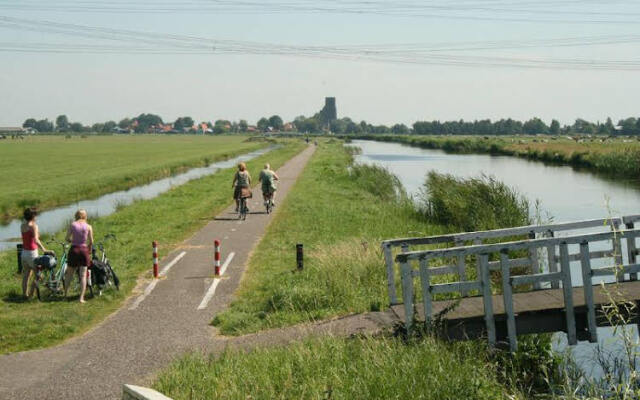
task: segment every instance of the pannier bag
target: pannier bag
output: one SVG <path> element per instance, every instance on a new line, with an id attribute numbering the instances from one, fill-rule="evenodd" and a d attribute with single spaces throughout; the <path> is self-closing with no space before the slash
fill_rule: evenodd
<path id="1" fill-rule="evenodd" d="M 41 268 L 51 270 L 55 268 L 57 262 L 55 257 L 51 255 L 47 254 L 44 255 L 39 257 L 38 257 L 34 260 L 34 264 L 41 267 Z"/>
<path id="2" fill-rule="evenodd" d="M 92 263 L 91 270 L 92 281 L 96 284 L 101 285 L 106 285 L 107 281 L 107 265 L 104 263 L 96 259 L 94 259 Z"/>

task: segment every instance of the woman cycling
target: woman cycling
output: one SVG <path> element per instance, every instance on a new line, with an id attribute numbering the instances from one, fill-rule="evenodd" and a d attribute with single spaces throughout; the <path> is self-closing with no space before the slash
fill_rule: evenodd
<path id="1" fill-rule="evenodd" d="M 27 299 L 30 295 L 28 285 L 29 278 L 32 272 L 35 273 L 35 266 L 34 261 L 38 256 L 38 248 L 40 248 L 43 252 L 46 251 L 39 238 L 39 231 L 38 226 L 36 223 L 37 210 L 33 208 L 26 208 L 23 214 L 24 219 L 21 225 L 21 234 L 23 247 L 21 255 L 21 261 L 23 269 L 22 292 Z"/>
<path id="2" fill-rule="evenodd" d="M 246 168 L 246 163 L 242 162 L 238 164 L 238 170 L 234 176 L 232 187 L 234 190 L 234 198 L 236 202 L 236 212 L 240 211 L 239 210 L 240 200 L 242 196 L 243 189 L 250 190 L 251 181 L 251 177 L 249 173 Z"/>
<path id="3" fill-rule="evenodd" d="M 74 273 L 78 270 L 81 284 L 80 303 L 86 303 L 84 298 L 87 284 L 87 270 L 91 263 L 91 248 L 93 244 L 93 231 L 91 226 L 87 222 L 87 214 L 85 210 L 81 209 L 76 212 L 74 222 L 70 224 L 67 234 L 66 240 L 72 244 L 67 257 L 68 268 L 65 273 L 65 296 Z"/>
<path id="4" fill-rule="evenodd" d="M 265 208 L 267 205 L 267 201 L 271 198 L 273 204 L 275 207 L 275 196 L 277 188 L 275 182 L 280 179 L 275 172 L 271 170 L 269 162 L 264 167 L 259 176 L 259 180 L 262 184 L 262 190 Z"/>

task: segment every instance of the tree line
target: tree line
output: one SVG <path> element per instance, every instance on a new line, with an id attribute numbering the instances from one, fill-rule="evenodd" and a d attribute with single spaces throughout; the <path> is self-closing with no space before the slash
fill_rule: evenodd
<path id="1" fill-rule="evenodd" d="M 188 116 L 180 117 L 172 122 L 165 122 L 158 114 L 144 113 L 136 117 L 123 119 L 118 122 L 110 121 L 86 126 L 78 122 L 71 122 L 66 115 L 61 115 L 56 118 L 55 123 L 46 119 L 37 120 L 29 117 L 23 124 L 23 128 L 32 128 L 40 132 L 94 132 L 99 133 L 122 132 L 149 133 L 192 133 L 196 132 L 217 134 L 230 133 L 284 131 L 295 131 L 303 133 L 317 133 L 330 132 L 336 134 L 389 134 L 444 135 L 492 135 L 543 134 L 558 135 L 563 134 L 640 135 L 640 118 L 629 118 L 621 120 L 615 125 L 610 117 L 604 122 L 592 122 L 577 118 L 573 124 L 561 125 L 555 118 L 548 124 L 539 118 L 533 118 L 524 122 L 511 119 L 502 119 L 495 121 L 488 119 L 469 121 L 417 121 L 410 127 L 401 123 L 390 125 L 374 125 L 364 121 L 357 122 L 348 117 L 328 121 L 320 112 L 311 117 L 299 116 L 287 124 L 279 115 L 260 118 L 255 125 L 250 125 L 246 120 L 232 121 L 221 119 L 211 122 L 196 123 L 194 119 Z"/>

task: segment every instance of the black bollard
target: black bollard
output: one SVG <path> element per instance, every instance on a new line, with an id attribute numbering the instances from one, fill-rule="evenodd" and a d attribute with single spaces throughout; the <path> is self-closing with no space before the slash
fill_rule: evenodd
<path id="1" fill-rule="evenodd" d="M 21 257 L 23 246 L 22 244 L 18 244 L 16 245 L 17 253 L 17 259 L 18 273 L 21 274 L 23 270 L 23 267 Z"/>
<path id="2" fill-rule="evenodd" d="M 303 261 L 303 244 L 296 244 L 296 254 L 297 268 L 300 272 L 304 268 Z"/>

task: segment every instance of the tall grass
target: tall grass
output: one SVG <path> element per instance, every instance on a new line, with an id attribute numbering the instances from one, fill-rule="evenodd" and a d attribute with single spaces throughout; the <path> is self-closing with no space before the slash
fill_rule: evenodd
<path id="1" fill-rule="evenodd" d="M 175 399 L 345 399 L 431 399 L 436 400 L 459 399 L 509 399 L 505 389 L 497 382 L 493 367 L 485 358 L 471 356 L 468 346 L 449 346 L 429 338 L 407 342 L 392 338 L 362 338 L 348 339 L 326 338 L 306 341 L 289 346 L 255 350 L 248 353 L 228 351 L 219 357 L 194 355 L 179 360 L 157 378 L 154 388 Z"/>
<path id="2" fill-rule="evenodd" d="M 451 227 L 454 231 L 479 231 L 526 225 L 530 224 L 528 200 L 514 189 L 492 177 L 482 176 L 475 178 L 463 179 L 447 174 L 441 174 L 433 171 L 428 173 L 420 198 L 422 211 L 427 218 L 439 224 Z"/>

